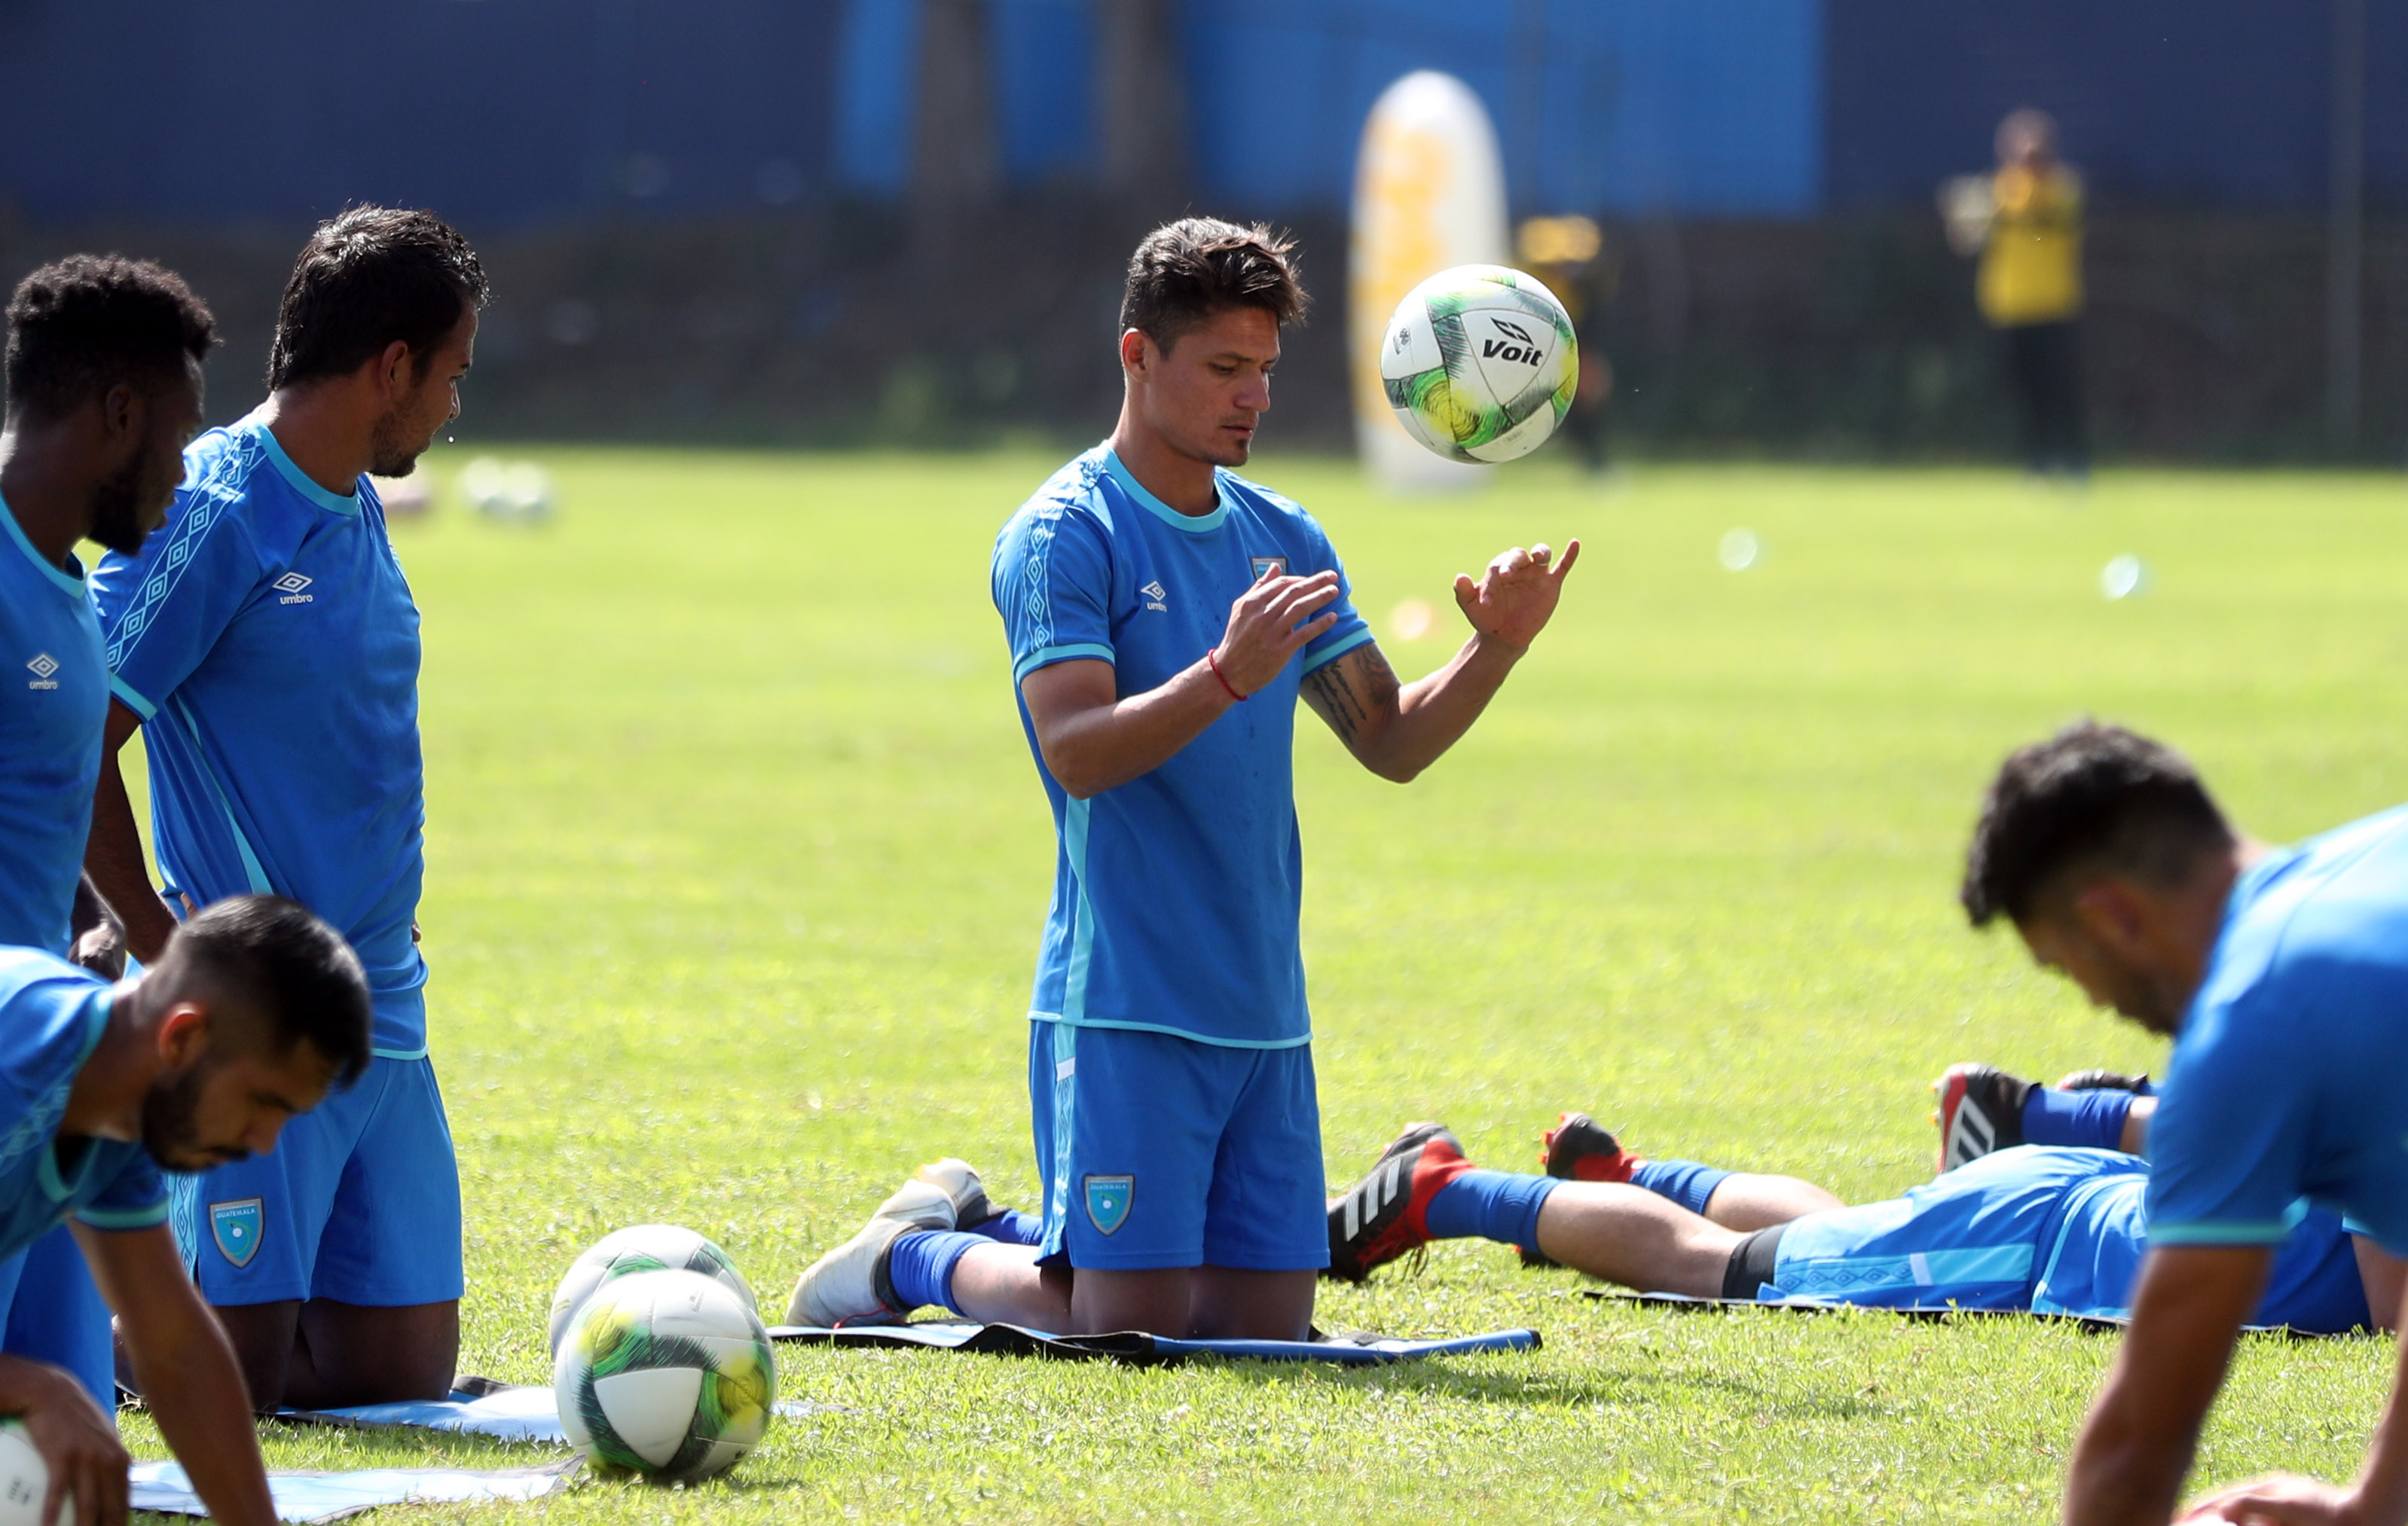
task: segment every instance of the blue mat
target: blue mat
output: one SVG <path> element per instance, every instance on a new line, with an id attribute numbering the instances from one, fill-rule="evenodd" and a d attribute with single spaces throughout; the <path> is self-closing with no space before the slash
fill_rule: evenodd
<path id="1" fill-rule="evenodd" d="M 381 1505 L 418 1503 L 459 1503 L 534 1500 L 559 1489 L 579 1463 L 573 1459 L 545 1467 L 482 1471 L 439 1468 L 371 1469 L 347 1472 L 270 1472 L 268 1483 L 279 1518 L 287 1522 L 323 1522 Z M 184 1470 L 174 1462 L 136 1462 L 130 1471 L 131 1509 L 206 1518 L 207 1509 L 191 1490 Z"/>
<path id="2" fill-rule="evenodd" d="M 1927 1321 L 1997 1319 L 2042 1320 L 2069 1325 L 2091 1333 L 2118 1333 L 2129 1327 L 2129 1317 L 2095 1316 L 2015 1309 L 1965 1308 L 1949 1305 L 1871 1305 L 1800 1297 L 1768 1300 L 1706 1298 L 1674 1293 L 1585 1290 L 1583 1295 L 1595 1300 L 1687 1309 L 1770 1309 L 1811 1314 L 1846 1311 L 1893 1315 L 1906 1319 Z M 2351 1338 L 2347 1333 L 2304 1331 L 2286 1325 L 2244 1325 L 2243 1333 L 2284 1335 L 2301 1340 Z"/>
<path id="3" fill-rule="evenodd" d="M 1364 1334 L 1330 1336 L 1310 1341 L 1172 1339 L 1135 1331 L 1064 1337 L 1009 1324 L 928 1323 L 831 1327 L 771 1326 L 767 1334 L 776 1342 L 879 1348 L 912 1348 L 1073 1360 L 1108 1360 L 1138 1364 L 1168 1364 L 1200 1356 L 1351 1365 L 1374 1365 L 1434 1356 L 1539 1348 L 1541 1339 L 1535 1330 L 1516 1329 L 1443 1340 L 1406 1341 Z"/>
<path id="4" fill-rule="evenodd" d="M 553 1392 L 550 1388 L 502 1384 L 489 1379 L 464 1376 L 449 1398 L 439 1401 L 417 1401 L 314 1411 L 282 1410 L 274 1418 L 290 1423 L 376 1428 L 399 1427 L 482 1435 L 509 1442 L 566 1445 Z M 791 1419 L 838 1408 L 788 1398 L 774 1405 L 776 1415 Z"/>

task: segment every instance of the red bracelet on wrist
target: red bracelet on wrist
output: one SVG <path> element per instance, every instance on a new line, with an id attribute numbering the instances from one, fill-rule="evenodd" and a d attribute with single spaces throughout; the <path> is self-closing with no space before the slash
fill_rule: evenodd
<path id="1" fill-rule="evenodd" d="M 1251 697 L 1237 691 L 1219 667 L 1217 660 L 1217 649 L 1208 649 L 1207 657 L 1208 665 L 1218 681 L 1234 701 L 1241 703 Z"/>

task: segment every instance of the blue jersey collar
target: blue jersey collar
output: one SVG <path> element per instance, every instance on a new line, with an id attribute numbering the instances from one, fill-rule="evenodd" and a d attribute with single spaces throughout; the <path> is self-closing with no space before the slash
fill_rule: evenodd
<path id="1" fill-rule="evenodd" d="M 38 1153 L 36 1178 L 43 1191 L 54 1203 L 64 1203 L 88 1180 L 99 1140 L 86 1137 L 78 1158 L 75 1181 L 67 1181 L 59 1169 L 57 1159 L 58 1136 L 54 1134 Z M 87 1009 L 86 1026 L 75 1072 L 78 1076 L 97 1048 L 112 1007 L 114 988 L 103 987 L 93 994 Z"/>
<path id="2" fill-rule="evenodd" d="M 70 553 L 67 562 L 77 569 L 72 574 L 60 565 L 47 562 L 30 543 L 5 498 L 0 498 L 0 523 L 5 523 L 8 538 L 47 578 L 64 592 L 76 598 L 82 598 L 85 592 L 80 565 Z"/>
<path id="3" fill-rule="evenodd" d="M 1186 532 L 1197 534 L 1208 533 L 1220 527 L 1226 520 L 1230 511 L 1230 500 L 1226 483 L 1215 469 L 1216 506 L 1211 513 L 1201 516 L 1187 515 L 1170 506 L 1141 485 L 1112 449 L 1106 448 L 1104 454 L 1104 464 L 1109 474 L 1141 506 L 1163 521 Z"/>
<path id="4" fill-rule="evenodd" d="M 356 489 L 352 494 L 337 494 L 329 492 L 301 470 L 289 457 L 268 425 L 254 416 L 245 419 L 242 425 L 255 432 L 269 460 L 289 486 L 316 506 L 339 514 L 355 515 L 361 512 Z"/>

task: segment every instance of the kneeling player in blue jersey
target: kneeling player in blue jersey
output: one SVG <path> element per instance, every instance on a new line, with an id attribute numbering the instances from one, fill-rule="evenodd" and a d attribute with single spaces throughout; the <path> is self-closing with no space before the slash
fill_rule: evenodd
<path id="1" fill-rule="evenodd" d="M 1574 1113 L 1547 1135 L 1544 1176 L 1477 1170 L 1441 1124 L 1413 1124 L 1390 1145 L 1371 1171 L 1328 1208 L 1331 1275 L 1354 1280 L 1433 1240 L 1482 1237 L 1639 1291 L 1737 1299 L 1800 1298 L 1867 1306 L 1987 1309 L 2091 1317 L 2123 1316 L 2148 1242 L 2144 1207 L 2150 1167 L 2142 1158 L 2113 1149 L 2020 1145 L 1985 1154 L 1897 1199 L 1849 1206 L 1824 1189 L 1793 1177 L 1730 1173 L 1688 1161 L 1641 1159 L 1587 1118 Z M 2390 1322 L 2390 1306 L 2374 1320 L 2351 1239 L 2334 1216 L 2308 1212 L 2282 1248 L 2253 1322 L 2330 1333 Z"/>
<path id="2" fill-rule="evenodd" d="M 182 910 L 246 891 L 284 893 L 337 926 L 365 963 L 375 1004 L 375 1055 L 363 1081 L 294 1129 L 275 1157 L 238 1162 L 179 1183 L 179 1223 L 194 1275 L 230 1333 L 260 1405 L 333 1406 L 443 1396 L 455 1371 L 463 1275 L 461 1203 L 454 1149 L 431 1058 L 416 916 L 423 878 L 423 788 L 417 693 L 421 620 L 368 475 L 404 477 L 457 409 L 487 280 L 465 238 L 427 212 L 357 207 L 319 227 L 300 255 L 280 305 L 265 405 L 194 443 L 168 521 L 134 555 L 109 554 L 93 575 L 113 692 L 87 864 L 138 959 L 153 958 Z M 115 754 L 138 728 L 145 738 L 159 884 L 151 880 Z M 237 1240 L 222 1232 L 236 1213 L 255 1214 L 258 1233 Z"/>
<path id="3" fill-rule="evenodd" d="M 1306 304 L 1286 244 L 1267 230 L 1191 218 L 1156 229 L 1132 256 L 1122 307 L 1123 411 L 1111 439 L 1062 468 L 1003 528 L 993 553 L 992 594 L 1006 626 L 1023 722 L 1058 831 L 1054 894 L 1031 1003 L 1028 1071 L 1044 1205 L 1037 1246 L 1003 1246 L 959 1232 L 959 1205 L 939 1182 L 911 1183 L 797 1283 L 788 1318 L 810 1325 L 890 1316 L 924 1302 L 1067 1333 L 1136 1328 L 1169 1335 L 1299 1337 L 1307 1331 L 1324 1247 L 1320 1133 L 1298 928 L 1302 858 L 1291 782 L 1297 703 L 1309 705 L 1367 769 L 1400 783 L 1420 774 L 1466 733 L 1551 617 L 1579 547 L 1514 549 L 1455 585 L 1471 636 L 1443 670 L 1401 685 L 1354 607 L 1336 549 L 1301 506 L 1242 478 L 1287 324 Z"/>
<path id="4" fill-rule="evenodd" d="M 370 1009 L 367 983 L 356 956 L 332 929 L 287 900 L 246 896 L 217 904 L 183 925 L 143 975 L 112 986 L 84 969 L 34 948 L 0 948 L 0 1255 L 14 1254 L 63 1222 L 70 1225 L 117 1319 L 135 1376 L 163 1433 L 215 1520 L 265 1524 L 275 1520 L 242 1377 L 226 1336 L 189 1278 L 169 1226 L 169 1191 L 160 1171 L 193 1172 L 271 1151 L 287 1122 L 357 1077 L 368 1062 Z M 74 1491 L 78 1526 L 113 1526 L 126 1519 L 128 1460 L 109 1419 L 67 1372 L 21 1357 L 0 1355 L 0 1413 L 19 1417 L 49 1466 L 50 1496 L 36 1519 L 55 1519 L 62 1492 Z M 255 1234 L 257 1204 L 235 1226 Z"/>

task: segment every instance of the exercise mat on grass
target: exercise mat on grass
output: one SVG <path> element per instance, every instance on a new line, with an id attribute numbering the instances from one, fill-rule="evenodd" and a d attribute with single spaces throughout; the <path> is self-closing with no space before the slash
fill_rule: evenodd
<path id="1" fill-rule="evenodd" d="M 1173 1339 L 1135 1331 L 1064 1337 L 1007 1324 L 925 1322 L 914 1324 L 771 1327 L 767 1333 L 775 1342 L 878 1348 L 911 1348 L 1072 1360 L 1111 1360 L 1136 1364 L 1166 1364 L 1199 1356 L 1358 1365 L 1379 1364 L 1435 1356 L 1538 1348 L 1541 1339 L 1535 1330 L 1515 1329 L 1442 1340 L 1398 1340 L 1364 1333 L 1331 1334 L 1308 1341 Z"/>

